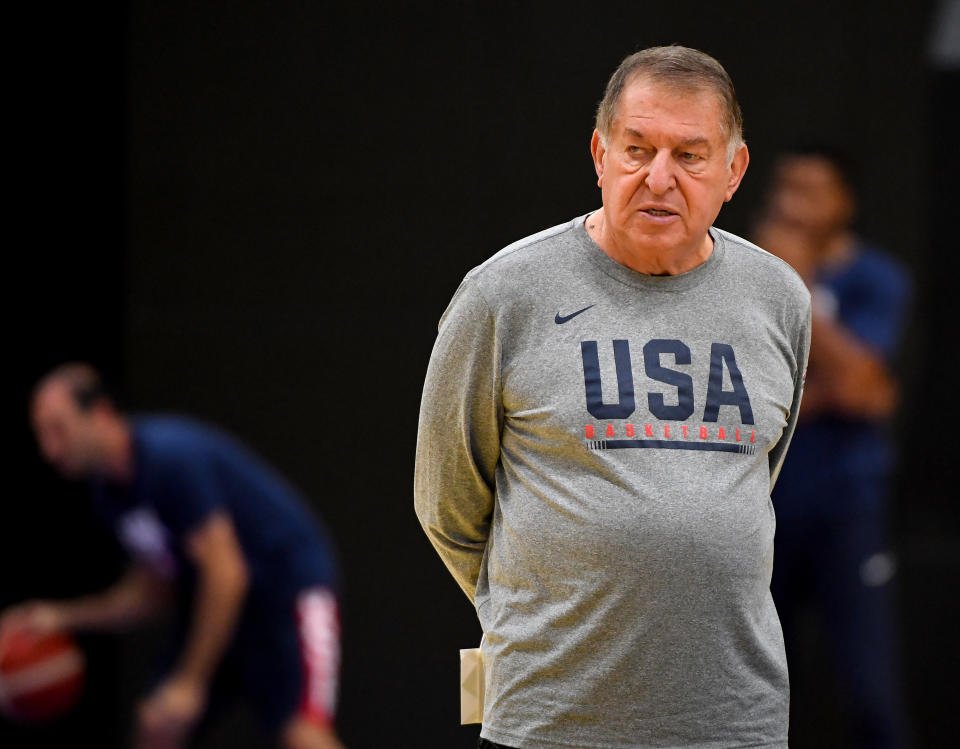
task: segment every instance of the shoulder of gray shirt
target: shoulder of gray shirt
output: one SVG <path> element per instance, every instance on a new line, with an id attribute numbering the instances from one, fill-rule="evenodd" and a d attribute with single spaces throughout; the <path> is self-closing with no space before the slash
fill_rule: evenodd
<path id="1" fill-rule="evenodd" d="M 555 268 L 576 264 L 582 260 L 581 240 L 575 232 L 586 216 L 581 216 L 570 221 L 533 234 L 508 245 L 466 274 L 457 295 L 472 285 L 491 309 L 532 293 L 529 282 L 532 274 L 541 275 Z M 810 293 L 799 274 L 786 262 L 756 245 L 732 233 L 713 227 L 711 232 L 724 243 L 724 257 L 719 271 L 732 270 L 736 279 L 736 291 L 745 296 L 751 288 L 767 297 L 778 297 L 787 308 L 795 310 L 801 320 L 810 316 Z"/>

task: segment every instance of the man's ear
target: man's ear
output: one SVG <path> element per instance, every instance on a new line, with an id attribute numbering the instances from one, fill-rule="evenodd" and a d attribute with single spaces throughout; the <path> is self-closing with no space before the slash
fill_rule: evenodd
<path id="1" fill-rule="evenodd" d="M 603 160 L 607 150 L 599 133 L 598 130 L 594 129 L 590 144 L 590 148 L 598 180 L 597 184 L 602 187 L 602 182 L 604 170 L 604 165 Z"/>
<path id="2" fill-rule="evenodd" d="M 726 194 L 724 200 L 729 202 L 737 190 L 747 169 L 749 162 L 749 152 L 746 144 L 741 144 L 736 150 L 729 168 L 729 176 Z"/>

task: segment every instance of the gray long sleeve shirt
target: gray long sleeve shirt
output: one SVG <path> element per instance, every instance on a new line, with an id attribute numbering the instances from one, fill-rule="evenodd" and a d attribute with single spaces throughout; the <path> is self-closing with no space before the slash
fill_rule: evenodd
<path id="1" fill-rule="evenodd" d="M 485 634 L 486 703 L 482 735 L 492 741 L 526 749 L 787 746 L 788 684 L 781 630 L 769 590 L 775 521 L 770 494 L 796 421 L 809 343 L 810 298 L 801 280 L 785 263 L 734 235 L 711 228 L 714 249 L 707 262 L 680 276 L 646 276 L 614 262 L 590 239 L 581 217 L 510 245 L 467 275 L 442 318 L 425 383 L 418 437 L 414 503 L 423 528 L 458 583 L 474 602 Z"/>

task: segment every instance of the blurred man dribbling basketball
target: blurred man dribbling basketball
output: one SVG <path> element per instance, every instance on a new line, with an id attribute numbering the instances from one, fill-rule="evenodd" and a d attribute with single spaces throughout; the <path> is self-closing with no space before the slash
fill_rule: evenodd
<path id="1" fill-rule="evenodd" d="M 160 416 L 129 418 L 118 411 L 104 391 L 98 373 L 86 364 L 67 364 L 56 369 L 36 385 L 31 405 L 31 421 L 44 458 L 63 475 L 90 481 L 98 514 L 111 527 L 133 560 L 125 577 L 105 592 L 76 600 L 27 602 L 0 616 L 0 633 L 24 627 L 40 632 L 82 629 L 120 629 L 142 621 L 178 597 L 188 600 L 180 609 L 180 650 L 140 706 L 137 724 L 137 745 L 158 749 L 184 746 L 220 688 L 217 673 L 230 673 L 254 703 L 267 729 L 288 749 L 341 749 L 333 729 L 339 659 L 339 624 L 336 594 L 336 572 L 331 546 L 296 494 L 279 475 L 227 435 L 182 417 Z"/>

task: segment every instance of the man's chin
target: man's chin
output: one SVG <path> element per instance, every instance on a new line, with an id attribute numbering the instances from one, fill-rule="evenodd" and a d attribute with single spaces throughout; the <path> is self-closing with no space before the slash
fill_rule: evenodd
<path id="1" fill-rule="evenodd" d="M 669 253 L 684 247 L 690 242 L 680 226 L 676 225 L 654 227 L 645 226 L 636 228 L 628 235 L 634 246 L 638 251 L 660 254 Z"/>
<path id="2" fill-rule="evenodd" d="M 84 467 L 63 463 L 54 464 L 55 471 L 64 479 L 72 481 L 77 481 L 85 478 L 88 473 Z"/>

